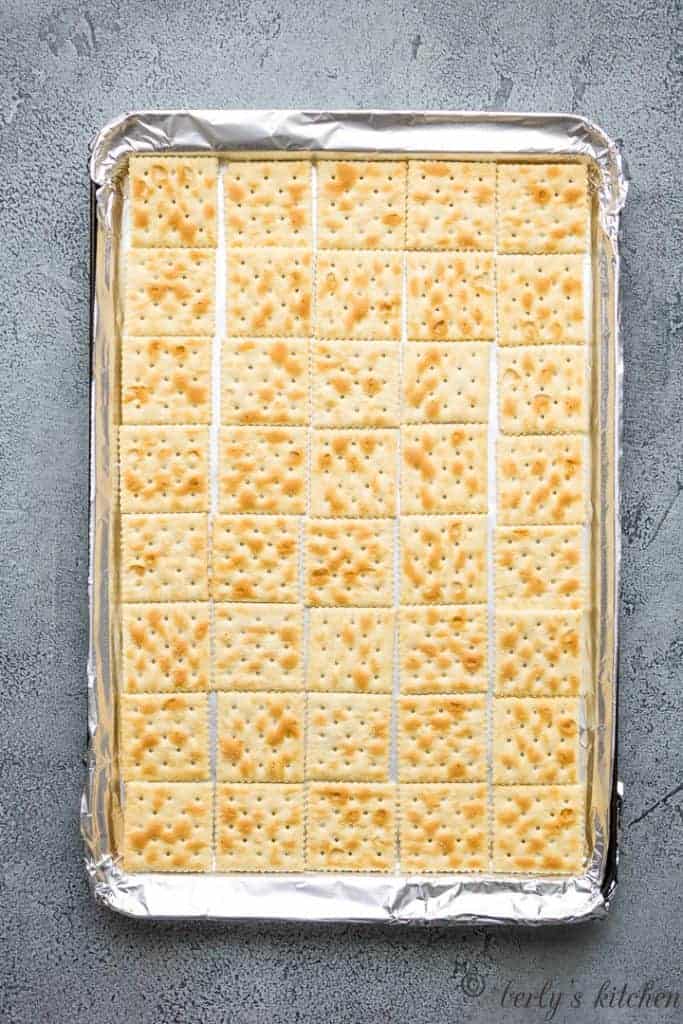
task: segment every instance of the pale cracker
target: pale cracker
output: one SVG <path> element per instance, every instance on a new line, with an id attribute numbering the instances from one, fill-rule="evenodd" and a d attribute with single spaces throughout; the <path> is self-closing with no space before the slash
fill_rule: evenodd
<path id="1" fill-rule="evenodd" d="M 222 376 L 221 419 L 223 423 L 284 425 L 293 424 L 305 425 L 308 421 L 308 342 L 303 339 L 240 339 L 227 339 L 222 346 Z"/>
<path id="2" fill-rule="evenodd" d="M 402 427 L 401 510 L 403 514 L 485 513 L 487 509 L 487 428 L 483 425 L 423 425 Z"/>
<path id="3" fill-rule="evenodd" d="M 521 785 L 494 787 L 493 866 L 495 871 L 509 873 L 565 874 L 579 874 L 582 870 L 584 855 L 583 825 L 585 812 L 585 793 L 581 786 L 535 786 Z"/>
<path id="4" fill-rule="evenodd" d="M 231 693 L 218 694 L 217 729 L 217 778 L 221 781 L 246 783 L 251 782 L 290 783 L 304 781 L 304 722 L 305 700 L 304 694 L 260 693 Z"/>
<path id="5" fill-rule="evenodd" d="M 391 606 L 393 583 L 393 521 L 389 519 L 327 520 L 308 520 L 306 543 L 306 571 L 308 603 L 315 606 Z"/>
<path id="6" fill-rule="evenodd" d="M 319 160 L 317 165 L 318 175 L 318 244 L 321 249 L 363 249 L 376 250 L 399 249 L 404 248 L 406 195 L 406 162 L 357 160 L 353 161 Z"/>
<path id="7" fill-rule="evenodd" d="M 269 604 L 229 604 L 215 603 L 215 654 L 214 687 L 221 690 L 299 690 L 303 688 L 302 630 L 302 610 L 296 606 Z"/>
<path id="8" fill-rule="evenodd" d="M 308 789 L 307 844 L 307 868 L 312 871 L 387 872 L 393 870 L 396 853 L 396 787 L 386 783 L 311 783 Z"/>
<path id="9" fill-rule="evenodd" d="M 411 516 L 402 518 L 400 524 L 401 546 L 401 603 L 406 604 L 442 604 L 485 603 L 487 599 L 486 584 L 486 517 Z"/>
<path id="10" fill-rule="evenodd" d="M 564 345 L 558 346 L 541 345 L 528 347 L 501 347 L 498 352 L 499 424 L 502 433 L 517 434 L 588 433 L 589 395 L 587 385 L 586 351 L 583 346 Z"/>
<path id="11" fill-rule="evenodd" d="M 456 161 L 426 161 L 410 160 L 408 176 L 408 211 L 407 248 L 431 250 L 493 250 L 495 219 L 495 163 Z"/>
<path id="12" fill-rule="evenodd" d="M 496 532 L 495 554 L 496 570 L 496 601 L 499 608 L 509 606 L 513 608 L 526 607 L 530 609 L 577 609 L 583 606 L 586 575 L 583 528 L 579 526 L 529 526 L 525 527 L 500 527 Z"/>
<path id="13" fill-rule="evenodd" d="M 300 872 L 304 866 L 304 785 L 267 783 L 263 784 L 218 784 L 216 788 L 216 867 L 218 871 L 231 872 Z"/>
<path id="14" fill-rule="evenodd" d="M 224 178 L 226 239 L 228 247 L 257 247 L 266 246 L 311 247 L 311 166 L 309 161 L 276 160 L 272 161 L 232 161 L 227 164 Z"/>
<path id="15" fill-rule="evenodd" d="M 221 512 L 303 514 L 306 510 L 306 454 L 307 432 L 305 427 L 283 427 L 223 426 L 220 431 L 219 464 L 219 508 Z"/>
<path id="16" fill-rule="evenodd" d="M 390 728 L 391 718 L 391 695 L 385 694 L 310 693 L 308 699 L 306 762 L 307 776 L 311 779 L 326 781 L 389 781 Z"/>
<path id="17" fill-rule="evenodd" d="M 369 430 L 351 429 L 347 430 L 314 430 L 311 439 L 311 514 L 315 516 L 348 517 L 393 516 L 395 512 L 396 492 L 397 437 L 395 431 L 376 429 Z"/>
<path id="18" fill-rule="evenodd" d="M 498 522 L 505 525 L 579 523 L 587 520 L 587 480 L 583 436 L 552 435 L 547 436 L 527 436 L 499 437 L 497 444 L 497 474 Z"/>
<path id="19" fill-rule="evenodd" d="M 485 784 L 427 784 L 400 786 L 400 836 L 401 870 L 408 873 L 439 872 L 484 871 L 488 868 L 488 821 L 487 788 Z"/>
<path id="20" fill-rule="evenodd" d="M 496 614 L 496 672 L 495 693 L 500 696 L 568 697 L 578 695 L 581 689 L 582 661 L 582 613 L 578 611 L 511 611 Z"/>
<path id="21" fill-rule="evenodd" d="M 486 712 L 487 700 L 485 695 L 420 695 L 399 697 L 398 752 L 399 778 L 401 782 L 472 782 L 486 780 L 487 764 L 487 717 Z"/>
<path id="22" fill-rule="evenodd" d="M 129 163 L 130 191 L 130 240 L 133 247 L 170 247 L 181 246 L 207 248 L 216 246 L 217 173 L 218 161 L 215 157 L 195 156 L 136 155 L 132 154 Z"/>
<path id="23" fill-rule="evenodd" d="M 491 340 L 495 337 L 493 256 L 483 253 L 408 252 L 407 257 L 407 339 L 416 340 L 468 341 Z"/>
<path id="24" fill-rule="evenodd" d="M 120 762 L 123 778 L 127 780 L 162 781 L 200 781 L 209 778 L 209 762 L 208 698 L 206 694 L 120 694 Z"/>
<path id="25" fill-rule="evenodd" d="M 215 252 L 207 249 L 131 249 L 128 254 L 125 276 L 124 318 L 126 332 L 130 335 L 161 336 L 212 336 L 214 331 L 215 283 Z"/>
<path id="26" fill-rule="evenodd" d="M 493 742 L 493 781 L 497 784 L 566 784 L 578 782 L 577 771 L 579 747 L 579 704 L 577 698 L 496 697 L 493 708 L 494 725 Z"/>
<path id="27" fill-rule="evenodd" d="M 497 262 L 499 345 L 513 345 L 584 342 L 586 338 L 586 326 L 584 304 L 584 276 L 582 255 L 534 255 L 499 256 Z"/>
<path id="28" fill-rule="evenodd" d="M 211 345 L 209 338 L 156 338 L 124 337 L 122 347 L 121 414 L 123 423 L 176 424 L 209 424 L 211 417 L 210 407 Z"/>
<path id="29" fill-rule="evenodd" d="M 488 685 L 487 662 L 487 608 L 454 606 L 401 607 L 400 614 L 400 641 L 401 689 L 404 694 L 433 693 L 486 692 Z"/>
<path id="30" fill-rule="evenodd" d="M 209 436 L 207 427 L 165 426 L 123 426 L 119 428 L 120 495 L 121 512 L 202 512 L 208 510 L 208 452 Z"/>
<path id="31" fill-rule="evenodd" d="M 312 421 L 315 426 L 340 427 L 384 427 L 399 425 L 399 345 L 394 342 L 344 341 L 315 341 L 312 355 Z"/>
<path id="32" fill-rule="evenodd" d="M 129 782 L 126 786 L 123 820 L 123 867 L 126 872 L 203 872 L 212 869 L 213 787 L 211 783 L 167 783 Z"/>
<path id="33" fill-rule="evenodd" d="M 392 688 L 392 677 L 394 642 L 394 611 L 389 609 L 347 608 L 311 608 L 310 613 L 307 690 L 312 691 L 375 692 L 390 692 Z"/>
<path id="34" fill-rule="evenodd" d="M 586 166 L 578 163 L 522 164 L 501 163 L 498 167 L 498 251 L 505 253 L 585 252 L 588 246 L 588 191 Z"/>
<path id="35" fill-rule="evenodd" d="M 486 422 L 488 418 L 489 388 L 489 360 L 490 346 L 486 343 L 415 342 L 405 348 L 403 371 L 403 393 L 404 423 L 445 423 Z"/>
<path id="36" fill-rule="evenodd" d="M 317 334 L 322 338 L 385 340 L 400 340 L 401 327 L 402 257 L 394 252 L 322 251 L 318 252 L 316 280 L 317 296 Z"/>
<path id="37" fill-rule="evenodd" d="M 207 516 L 201 513 L 122 516 L 121 573 L 121 596 L 123 601 L 200 601 L 208 599 Z"/>
<path id="38" fill-rule="evenodd" d="M 265 248 L 228 251 L 227 305 L 227 329 L 229 335 L 272 338 L 301 337 L 309 334 L 311 313 L 312 261 L 310 252 L 301 249 Z"/>
<path id="39" fill-rule="evenodd" d="M 212 551 L 211 588 L 213 600 L 242 602 L 293 603 L 297 602 L 298 586 L 299 525 L 297 517 L 269 516 L 217 515 L 214 522 Z"/>
<path id="40" fill-rule="evenodd" d="M 210 626 L 209 605 L 198 602 L 157 604 L 151 603 L 121 605 L 122 627 L 123 688 L 130 693 L 194 691 L 208 690 L 210 682 Z"/>

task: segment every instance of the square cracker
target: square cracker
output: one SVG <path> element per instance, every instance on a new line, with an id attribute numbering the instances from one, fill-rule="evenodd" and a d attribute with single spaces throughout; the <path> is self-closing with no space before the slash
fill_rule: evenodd
<path id="1" fill-rule="evenodd" d="M 496 601 L 499 608 L 526 606 L 530 609 L 575 609 L 583 607 L 587 574 L 585 560 L 584 529 L 580 526 L 528 526 L 524 527 L 499 527 L 496 532 L 495 560 L 496 566 Z"/>
<path id="2" fill-rule="evenodd" d="M 444 423 L 487 422 L 489 397 L 489 358 L 491 345 L 485 343 L 416 342 L 407 346 L 404 353 L 403 382 L 404 423 Z"/>
<path id="3" fill-rule="evenodd" d="M 207 427 L 165 426 L 138 425 L 119 427 L 120 496 L 122 512 L 202 512 L 208 510 L 208 455 L 209 435 Z"/>
<path id="4" fill-rule="evenodd" d="M 257 249 L 238 249 L 228 253 L 227 306 L 227 329 L 229 335 L 278 338 L 306 336 L 309 332 L 311 312 L 312 262 L 311 253 L 305 250 L 276 247 Z"/>
<path id="5" fill-rule="evenodd" d="M 584 346 L 560 345 L 539 345 L 527 347 L 501 347 L 498 352 L 499 421 L 501 432 L 509 434 L 587 433 L 589 400 L 586 353 Z"/>
<path id="6" fill-rule="evenodd" d="M 126 872 L 200 872 L 210 871 L 212 862 L 213 800 L 213 787 L 211 783 L 182 783 L 130 782 L 126 786 L 123 820 L 123 867 Z"/>
<path id="7" fill-rule="evenodd" d="M 486 692 L 488 687 L 487 662 L 487 649 L 488 641 L 486 608 L 454 606 L 420 606 L 400 608 L 400 645 L 401 689 L 404 694 L 434 693 Z"/>
<path id="8" fill-rule="evenodd" d="M 404 248 L 406 193 L 406 162 L 357 160 L 347 161 L 321 160 L 317 162 L 318 176 L 318 243 L 320 248 L 385 250 Z"/>
<path id="9" fill-rule="evenodd" d="M 401 869 L 405 872 L 436 872 L 485 871 L 488 866 L 488 821 L 487 788 L 485 784 L 433 784 L 404 785 L 400 787 L 400 835 Z"/>
<path id="10" fill-rule="evenodd" d="M 407 257 L 407 335 L 409 340 L 463 340 L 467 341 L 490 340 L 495 337 L 493 256 L 483 253 L 408 252 Z"/>
<path id="11" fill-rule="evenodd" d="M 224 179 L 226 235 L 228 247 L 257 247 L 266 246 L 311 247 L 311 165 L 309 161 L 276 160 L 272 161 L 232 161 L 227 164 Z"/>
<path id="12" fill-rule="evenodd" d="M 408 176 L 408 211 L 407 248 L 431 250 L 494 250 L 496 172 L 494 163 L 456 161 L 410 160 Z"/>
<path id="13" fill-rule="evenodd" d="M 584 858 L 583 828 L 585 811 L 585 795 L 582 786 L 535 786 L 522 785 L 494 787 L 493 860 L 494 871 L 510 873 L 551 874 L 580 874 Z"/>
<path id="14" fill-rule="evenodd" d="M 487 772 L 487 697 L 483 695 L 431 695 L 403 696 L 399 698 L 399 778 L 401 782 L 472 782 L 485 780 Z"/>
<path id="15" fill-rule="evenodd" d="M 211 341 L 207 338 L 157 338 L 125 337 L 122 343 L 121 415 L 123 424 L 208 424 L 211 418 L 210 401 L 211 355 Z"/>
<path id="16" fill-rule="evenodd" d="M 220 431 L 219 466 L 219 507 L 221 512 L 303 514 L 306 510 L 306 456 L 307 432 L 305 427 L 287 427 L 223 426 Z"/>
<path id="17" fill-rule="evenodd" d="M 336 251 L 322 250 L 318 253 L 316 278 L 317 298 L 317 333 L 320 338 L 335 339 L 399 340 L 401 335 L 402 256 L 392 252 Z"/>
<path id="18" fill-rule="evenodd" d="M 498 320 L 500 345 L 513 345 L 584 342 L 586 338 L 586 325 L 584 304 L 584 272 L 582 255 L 502 255 L 498 257 Z"/>
<path id="19" fill-rule="evenodd" d="M 214 332 L 215 286 L 215 254 L 213 250 L 201 249 L 166 248 L 162 249 L 131 249 L 128 254 L 125 275 L 124 314 L 125 329 L 129 335 L 162 336 L 212 336 Z"/>
<path id="20" fill-rule="evenodd" d="M 119 699 L 121 733 L 120 760 L 122 775 L 125 780 L 163 781 L 202 781 L 209 777 L 208 695 L 204 694 L 122 694 Z"/>
<path id="21" fill-rule="evenodd" d="M 303 693 L 243 693 L 219 693 L 218 698 L 217 727 L 217 777 L 220 781 L 245 783 L 254 782 L 285 783 L 302 782 L 304 775 L 304 720 L 305 698 Z"/>
<path id="22" fill-rule="evenodd" d="M 377 692 L 391 692 L 392 683 L 394 640 L 394 613 L 392 609 L 346 608 L 311 608 L 310 614 L 307 691 L 340 691 L 352 693 Z"/>
<path id="23" fill-rule="evenodd" d="M 387 872 L 393 869 L 396 856 L 396 788 L 392 783 L 311 783 L 308 790 L 307 846 L 307 869 L 314 871 Z"/>
<path id="24" fill-rule="evenodd" d="M 156 155 L 131 155 L 129 163 L 130 187 L 130 219 L 131 245 L 135 247 L 188 247 L 207 248 L 216 246 L 217 173 L 219 164 L 216 158 L 203 156 L 164 156 Z"/>
<path id="25" fill-rule="evenodd" d="M 527 436 L 499 437 L 497 445 L 497 473 L 498 521 L 505 525 L 579 523 L 587 520 L 587 478 L 585 462 L 585 440 L 583 436 L 551 435 L 547 436 Z"/>
<path id="26" fill-rule="evenodd" d="M 485 516 L 413 516 L 402 518 L 400 524 L 401 604 L 473 604 L 485 603 L 487 598 L 486 577 L 486 553 L 487 537 Z"/>
<path id="27" fill-rule="evenodd" d="M 314 606 L 392 606 L 393 597 L 393 521 L 389 519 L 318 520 L 309 520 L 307 527 L 306 552 L 306 572 L 308 603 Z"/>
<path id="28" fill-rule="evenodd" d="M 487 429 L 484 425 L 424 425 L 403 427 L 401 431 L 402 443 L 401 510 L 403 514 L 442 513 L 485 513 L 487 508 Z"/>
<path id="29" fill-rule="evenodd" d="M 228 604 L 216 603 L 215 608 L 215 655 L 214 688 L 221 690 L 257 691 L 262 690 L 301 690 L 303 686 L 303 662 L 302 653 L 303 629 L 301 608 L 291 605 L 261 604 Z"/>
<path id="30" fill-rule="evenodd" d="M 194 691 L 208 690 L 210 683 L 210 626 L 209 605 L 198 602 L 160 604 L 150 603 L 121 605 L 122 624 L 123 688 L 130 693 Z"/>
<path id="31" fill-rule="evenodd" d="M 315 516 L 352 517 L 393 516 L 395 512 L 396 490 L 397 438 L 395 431 L 376 429 L 369 430 L 351 429 L 347 430 L 313 430 L 311 444 L 311 514 Z"/>
<path id="32" fill-rule="evenodd" d="M 497 697 L 494 702 L 493 765 L 493 781 L 497 784 L 568 784 L 577 782 L 579 743 L 579 703 L 577 698 Z"/>
<path id="33" fill-rule="evenodd" d="M 223 423 L 284 425 L 293 424 L 305 425 L 308 421 L 308 342 L 303 339 L 240 339 L 227 339 L 222 346 L 222 378 L 221 419 Z"/>
<path id="34" fill-rule="evenodd" d="M 186 514 L 122 515 L 121 574 L 121 596 L 123 601 L 202 601 L 208 598 L 207 514 L 201 513 Z"/>
<path id="35" fill-rule="evenodd" d="M 308 778 L 326 781 L 388 781 L 390 744 L 391 696 L 387 694 L 314 693 L 308 695 L 306 766 Z"/>
<path id="36" fill-rule="evenodd" d="M 227 872 L 251 872 L 302 871 L 304 864 L 304 786 L 296 784 L 224 784 L 216 786 L 216 870 Z"/>
<path id="37" fill-rule="evenodd" d="M 578 611 L 511 611 L 496 614 L 496 672 L 495 691 L 498 696 L 568 697 L 578 695 L 581 689 L 582 665 L 582 613 Z"/>
<path id="38" fill-rule="evenodd" d="M 270 516 L 218 515 L 214 522 L 212 551 L 211 582 L 212 597 L 218 601 L 282 603 L 297 603 L 298 588 L 299 522 L 296 517 Z"/>
<path id="39" fill-rule="evenodd" d="M 498 250 L 505 253 L 585 252 L 588 246 L 588 191 L 586 166 L 578 163 L 522 164 L 501 163 L 498 167 Z"/>
<path id="40" fill-rule="evenodd" d="M 384 427 L 399 425 L 399 345 L 394 342 L 340 341 L 316 341 L 313 348 L 312 371 L 312 418 L 314 426 L 339 427 Z"/>

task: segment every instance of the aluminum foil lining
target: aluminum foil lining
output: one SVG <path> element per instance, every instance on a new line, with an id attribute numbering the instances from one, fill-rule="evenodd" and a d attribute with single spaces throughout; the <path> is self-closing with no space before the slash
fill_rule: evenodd
<path id="1" fill-rule="evenodd" d="M 452 112 L 191 111 L 130 112 L 101 129 L 91 146 L 92 209 L 91 428 L 88 701 L 88 778 L 80 809 L 86 867 L 96 900 L 133 917 L 166 918 L 337 920 L 406 923 L 515 923 L 531 925 L 574 922 L 605 915 L 616 884 L 621 793 L 616 771 L 617 607 L 619 564 L 619 468 L 621 453 L 621 338 L 619 326 L 619 216 L 626 197 L 627 181 L 619 148 L 600 128 L 574 115 Z M 117 856 L 121 824 L 116 735 L 116 666 L 118 661 L 116 536 L 119 526 L 111 439 L 118 420 L 118 341 L 122 320 L 119 262 L 122 238 L 123 182 L 130 153 L 157 151 L 231 153 L 443 154 L 471 158 L 580 158 L 588 164 L 593 197 L 592 250 L 586 267 L 592 283 L 592 497 L 590 647 L 591 685 L 585 699 L 587 724 L 583 728 L 588 813 L 586 827 L 590 855 L 584 874 L 576 877 L 477 875 L 429 876 L 328 874 L 244 875 L 125 874 Z"/>

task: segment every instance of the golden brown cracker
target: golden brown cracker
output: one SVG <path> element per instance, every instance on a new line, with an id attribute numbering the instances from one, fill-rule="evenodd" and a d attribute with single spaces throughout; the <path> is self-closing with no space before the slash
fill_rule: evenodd
<path id="1" fill-rule="evenodd" d="M 499 343 L 504 346 L 555 343 L 577 343 L 586 341 L 586 325 L 584 303 L 584 267 L 582 255 L 500 255 L 497 261 Z"/>
<path id="2" fill-rule="evenodd" d="M 582 667 L 582 613 L 578 611 L 528 611 L 510 610 L 496 614 L 496 676 L 495 693 L 500 696 L 566 697 L 578 695 L 581 689 Z"/>
<path id="3" fill-rule="evenodd" d="M 207 515 L 203 513 L 185 513 L 181 514 L 122 515 L 121 572 L 121 596 L 123 601 L 200 601 L 208 599 Z"/>
<path id="4" fill-rule="evenodd" d="M 435 872 L 484 871 L 488 868 L 488 821 L 487 788 L 485 784 L 453 784 L 425 783 L 400 786 L 400 846 L 402 871 L 410 873 Z"/>
<path id="5" fill-rule="evenodd" d="M 126 787 L 123 821 L 123 866 L 126 872 L 209 872 L 212 863 L 213 787 L 211 783 L 185 783 L 129 782 Z"/>
<path id="6" fill-rule="evenodd" d="M 522 527 L 499 527 L 496 532 L 495 556 L 496 570 L 496 607 L 526 607 L 530 609 L 577 609 L 584 606 L 586 572 L 583 530 L 582 526 L 526 526 Z"/>
<path id="7" fill-rule="evenodd" d="M 393 522 L 389 519 L 337 520 L 314 519 L 308 521 L 306 533 L 306 572 L 308 603 L 314 606 L 365 606 L 388 607 L 392 606 L 393 572 Z"/>
<path id="8" fill-rule="evenodd" d="M 304 867 L 304 786 L 296 784 L 224 784 L 216 786 L 216 869 L 225 872 L 298 872 Z"/>
<path id="9" fill-rule="evenodd" d="M 160 338 L 124 337 L 122 344 L 121 421 L 126 424 L 209 424 L 211 417 L 210 405 L 211 341 L 207 338 Z"/>
<path id="10" fill-rule="evenodd" d="M 486 695 L 443 695 L 402 696 L 399 700 L 399 777 L 401 782 L 472 782 L 485 780 L 487 768 L 486 735 Z"/>
<path id="11" fill-rule="evenodd" d="M 214 522 L 212 548 L 211 583 L 212 598 L 218 601 L 283 603 L 296 603 L 298 591 L 299 524 L 296 517 L 273 516 L 217 515 Z"/>
<path id="12" fill-rule="evenodd" d="M 160 249 L 131 249 L 128 254 L 125 274 L 124 313 L 125 329 L 128 335 L 161 336 L 210 336 L 214 334 L 215 316 L 215 254 L 213 250 L 203 249 L 164 248 Z"/>
<path id="13" fill-rule="evenodd" d="M 498 167 L 498 251 L 505 253 L 536 253 L 585 252 L 588 246 L 588 187 L 586 166 L 578 163 L 533 163 L 523 164 L 501 163 Z"/>
<path id="14" fill-rule="evenodd" d="M 494 702 L 493 765 L 493 782 L 499 784 L 560 784 L 577 782 L 579 743 L 579 704 L 576 698 L 497 697 Z"/>
<path id="15" fill-rule="evenodd" d="M 401 689 L 404 694 L 435 693 L 486 692 L 488 686 L 487 663 L 487 613 L 485 607 L 439 606 L 401 607 L 400 614 L 400 647 Z"/>
<path id="16" fill-rule="evenodd" d="M 346 517 L 370 517 L 393 516 L 395 512 L 396 494 L 397 437 L 395 431 L 375 429 L 325 430 L 313 430 L 311 441 L 311 514 L 315 516 Z"/>
<path id="17" fill-rule="evenodd" d="M 226 239 L 228 247 L 259 247 L 266 246 L 311 247 L 311 166 L 309 161 L 274 160 L 270 161 L 230 161 L 226 167 L 224 180 Z"/>
<path id="18" fill-rule="evenodd" d="M 549 436 L 525 436 L 499 437 L 497 445 L 497 476 L 498 522 L 507 525 L 580 523 L 587 519 L 587 476 L 585 462 L 585 439 L 581 436 L 553 435 Z"/>
<path id="19" fill-rule="evenodd" d="M 137 425 L 119 427 L 120 496 L 122 512 L 200 512 L 208 510 L 208 428 L 202 427 Z"/>
<path id="20" fill-rule="evenodd" d="M 210 683 L 210 628 L 209 605 L 198 602 L 121 604 L 122 628 L 123 688 L 130 693 L 194 691 L 208 690 Z"/>
<path id="21" fill-rule="evenodd" d="M 223 426 L 220 431 L 219 466 L 219 507 L 222 512 L 302 514 L 306 511 L 306 454 L 307 432 L 305 427 L 285 427 Z"/>
<path id="22" fill-rule="evenodd" d="M 345 160 L 320 160 L 317 165 L 318 173 L 318 244 L 321 249 L 362 249 L 377 250 L 400 249 L 404 248 L 406 195 L 406 162 L 395 161 Z"/>
<path id="23" fill-rule="evenodd" d="M 129 161 L 130 191 L 130 244 L 135 247 L 188 247 L 207 248 L 216 246 L 217 173 L 219 164 L 215 157 L 203 156 L 170 156 L 158 154 L 132 155 Z"/>
<path id="24" fill-rule="evenodd" d="M 501 347 L 498 352 L 499 423 L 502 433 L 521 434 L 588 433 L 589 398 L 585 347 L 569 345 L 538 345 L 527 347 Z"/>
<path id="25" fill-rule="evenodd" d="M 303 339 L 261 339 L 240 338 L 226 340 L 222 347 L 222 374 L 221 421 L 226 424 L 305 425 L 308 421 L 308 342 Z"/>
<path id="26" fill-rule="evenodd" d="M 495 335 L 493 257 L 484 253 L 409 252 L 407 256 L 407 335 L 410 340 L 472 341 L 493 339 Z"/>
<path id="27" fill-rule="evenodd" d="M 230 692 L 218 694 L 217 729 L 217 777 L 220 781 L 248 783 L 255 782 L 284 783 L 302 782 L 304 777 L 304 717 L 305 699 L 303 694 Z"/>
<path id="28" fill-rule="evenodd" d="M 227 304 L 227 329 L 229 335 L 236 336 L 280 338 L 306 336 L 310 331 L 312 266 L 311 252 L 301 249 L 274 247 L 255 249 L 238 249 L 228 253 Z"/>
<path id="29" fill-rule="evenodd" d="M 312 354 L 312 417 L 314 426 L 333 427 L 384 427 L 399 425 L 399 345 L 394 342 L 344 341 L 315 341 Z"/>
<path id="30" fill-rule="evenodd" d="M 120 760 L 122 775 L 127 780 L 162 781 L 201 781 L 209 777 L 208 698 L 206 694 L 124 694 L 120 696 Z"/>
<path id="31" fill-rule="evenodd" d="M 495 163 L 460 161 L 410 160 L 408 176 L 408 200 L 407 248 L 430 250 L 493 250 L 494 244 L 496 185 Z"/>
<path id="32" fill-rule="evenodd" d="M 412 516 L 402 518 L 400 524 L 401 604 L 477 604 L 486 602 L 486 516 Z"/>
<path id="33" fill-rule="evenodd" d="M 337 251 L 321 250 L 317 257 L 316 289 L 317 315 L 317 333 L 320 338 L 334 339 L 399 340 L 401 335 L 402 256 L 392 252 Z"/>
<path id="34" fill-rule="evenodd" d="M 403 377 L 403 420 L 408 423 L 449 423 L 486 422 L 488 418 L 489 388 L 489 358 L 490 346 L 486 343 L 416 342 L 407 346 L 404 354 Z"/>
<path id="35" fill-rule="evenodd" d="M 307 842 L 307 868 L 312 871 L 387 872 L 393 869 L 396 856 L 396 790 L 394 785 L 385 783 L 341 783 L 311 783 L 308 789 Z"/>
<path id="36" fill-rule="evenodd" d="M 535 786 L 522 785 L 494 787 L 493 856 L 494 871 L 510 873 L 555 874 L 580 874 L 583 865 L 584 847 L 583 830 L 585 795 L 581 786 Z"/>
<path id="37" fill-rule="evenodd" d="M 302 610 L 294 605 L 260 604 L 231 604 L 215 603 L 215 649 L 214 688 L 221 690 L 255 691 L 262 690 L 299 690 L 303 688 L 303 643 Z"/>
<path id="38" fill-rule="evenodd" d="M 306 764 L 308 778 L 326 781 L 388 781 L 390 744 L 391 696 L 387 694 L 308 693 Z"/>
<path id="39" fill-rule="evenodd" d="M 403 427 L 401 432 L 402 450 L 401 491 L 401 512 L 405 514 L 485 513 L 487 508 L 487 428 L 481 424 L 471 425 L 424 425 Z"/>
<path id="40" fill-rule="evenodd" d="M 364 608 L 311 608 L 310 616 L 307 690 L 311 691 L 376 692 L 391 692 L 392 686 L 394 639 L 394 612 L 390 609 Z"/>

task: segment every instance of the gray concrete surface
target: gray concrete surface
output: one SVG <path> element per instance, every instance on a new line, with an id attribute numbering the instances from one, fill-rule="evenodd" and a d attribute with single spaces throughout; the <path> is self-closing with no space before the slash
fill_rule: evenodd
<path id="1" fill-rule="evenodd" d="M 564 994 L 555 1021 L 641 1022 L 683 1019 L 680 844 L 683 827 L 681 761 L 683 446 L 681 431 L 683 306 L 680 279 L 681 155 L 674 119 L 680 112 L 683 45 L 679 0 L 500 2 L 489 0 L 307 3 L 303 0 L 57 2 L 47 0 L 4 0 L 0 10 L 0 321 L 2 368 L 0 374 L 0 1018 L 3 1022 L 268 1024 L 282 1022 L 441 1024 L 452 1021 L 531 1022 L 550 1019 L 545 1009 L 500 1006 L 506 990 L 538 994 L 545 982 Z M 625 381 L 621 686 L 621 769 L 627 790 L 620 891 L 608 921 L 546 931 L 420 930 L 349 927 L 153 925 L 123 920 L 95 907 L 86 889 L 77 820 L 85 737 L 86 527 L 88 408 L 86 145 L 97 128 L 113 114 L 140 106 L 443 107 L 579 111 L 623 140 L 633 180 L 624 226 Z M 648 981 L 681 994 L 678 1009 L 592 1006 L 602 984 L 636 989 Z M 461 983 L 463 963 L 484 982 L 483 994 L 469 996 Z"/>

